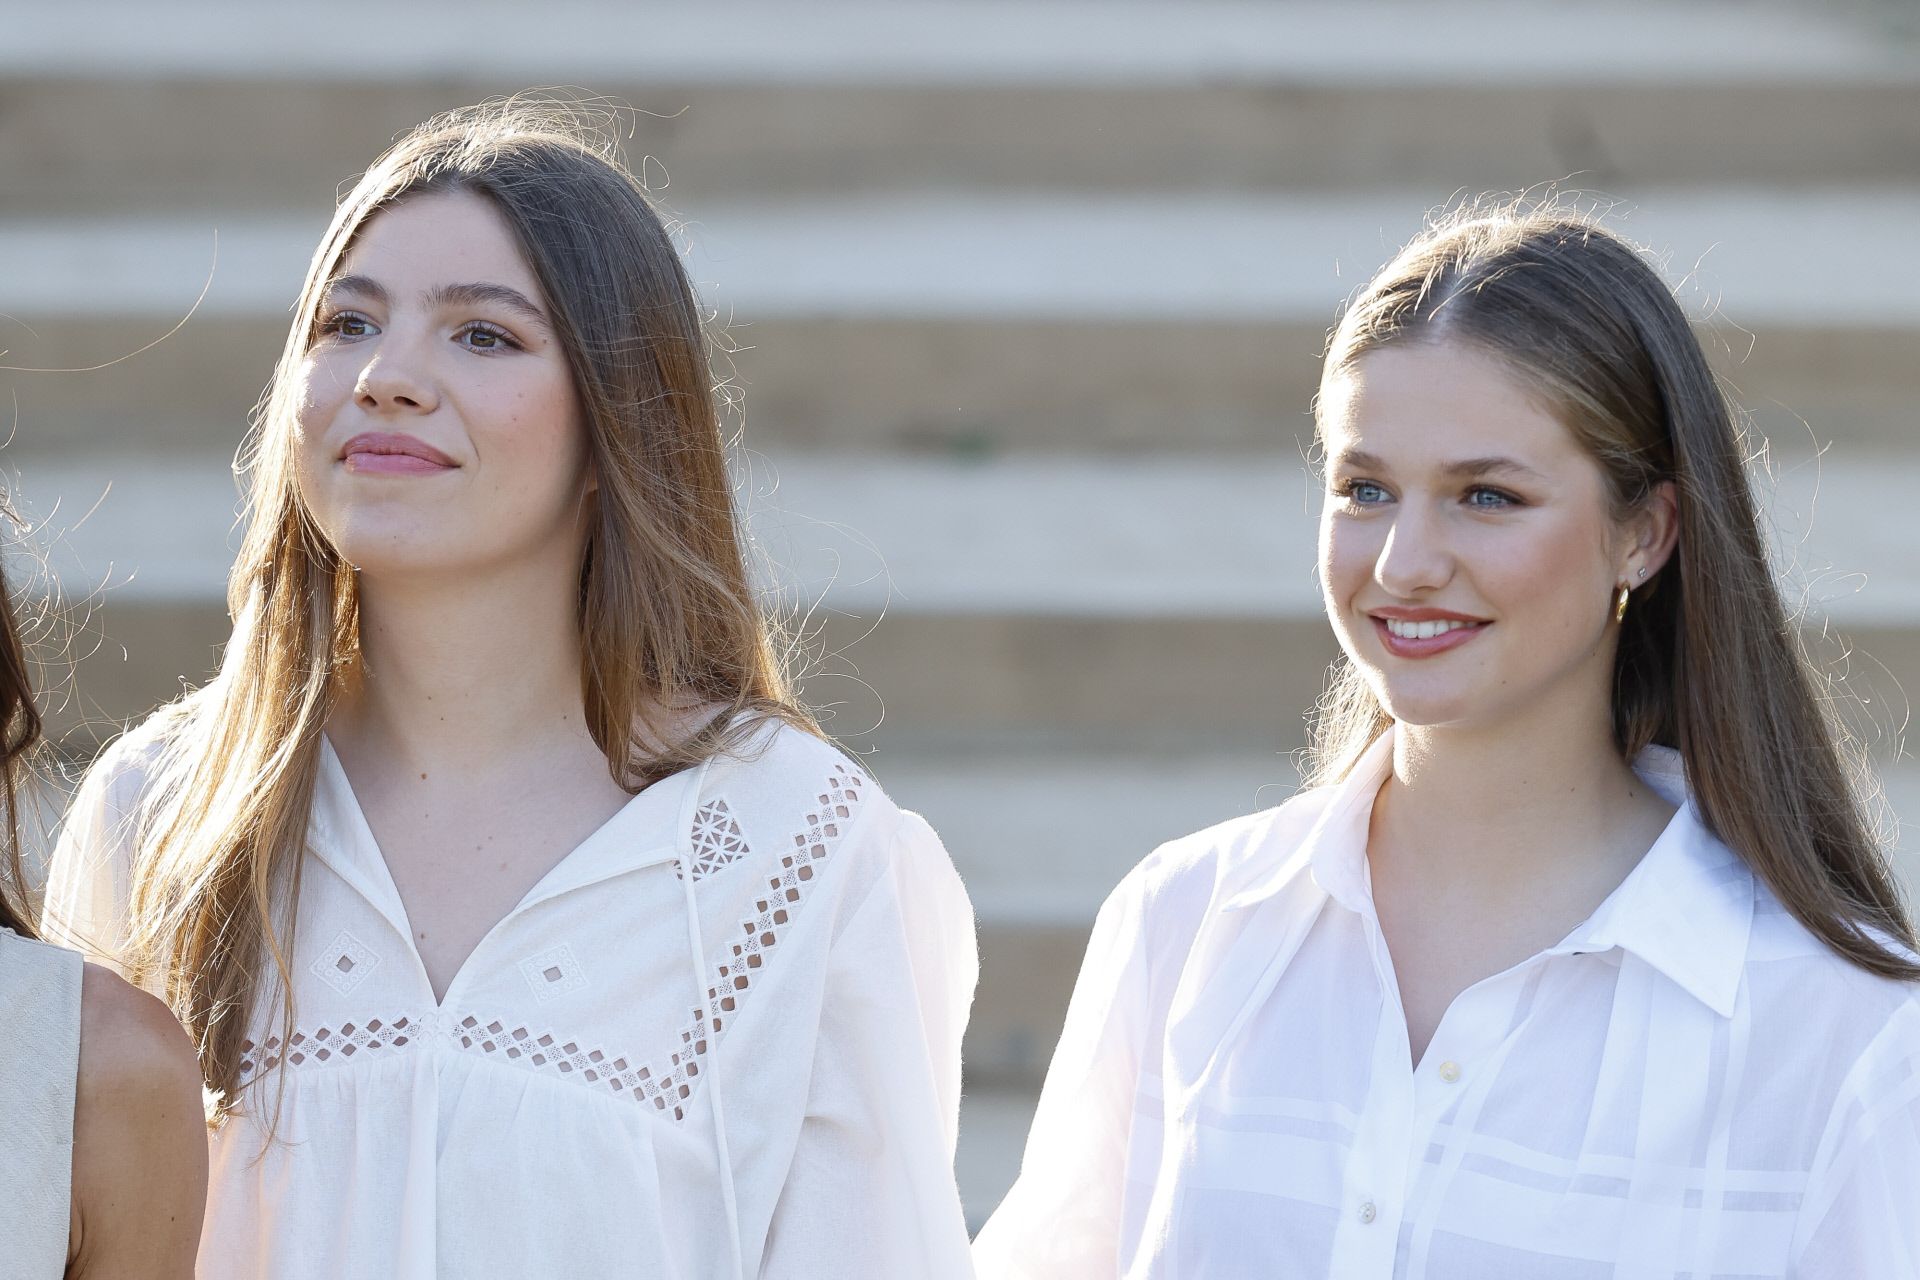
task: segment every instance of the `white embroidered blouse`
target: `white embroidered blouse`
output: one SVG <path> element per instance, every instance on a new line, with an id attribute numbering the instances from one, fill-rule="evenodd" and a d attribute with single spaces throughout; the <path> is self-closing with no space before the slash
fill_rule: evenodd
<path id="1" fill-rule="evenodd" d="M 831 747 L 792 728 L 767 726 L 747 750 L 649 786 L 565 858 L 480 942 L 437 1003 L 416 953 L 399 896 L 338 760 L 326 746 L 313 804 L 293 960 L 297 1026 L 281 1036 L 265 1000 L 250 1039 L 241 1109 L 213 1138 L 212 1184 L 198 1272 L 204 1280 L 573 1276 L 873 1278 L 969 1276 L 968 1243 L 953 1176 L 961 1043 L 978 967 L 971 905 L 938 838 Z M 47 910 L 57 932 L 108 958 L 124 936 L 131 832 L 154 747 L 137 733 L 109 750 L 84 783 L 56 854 Z M 278 1099 L 278 1137 L 266 1144 L 262 1120 Z"/>
<path id="2" fill-rule="evenodd" d="M 1920 991 L 1845 963 L 1802 928 L 1690 807 L 1675 753 L 1651 750 L 1637 768 L 1679 811 L 1617 891 L 1560 944 L 1463 992 L 1446 1012 L 1421 1062 L 1413 1064 L 1391 958 L 1374 910 L 1364 848 L 1373 800 L 1390 764 L 1391 734 L 1341 784 L 1163 846 L 1124 881 L 1101 911 L 1016 1183 L 975 1242 L 981 1280 L 1221 1280 L 1276 1276 L 1379 1280 L 1600 1280 L 1920 1277 Z"/>

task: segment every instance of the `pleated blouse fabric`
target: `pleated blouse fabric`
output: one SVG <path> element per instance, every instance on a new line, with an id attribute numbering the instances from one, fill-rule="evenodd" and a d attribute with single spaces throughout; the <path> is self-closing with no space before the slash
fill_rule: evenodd
<path id="1" fill-rule="evenodd" d="M 203 1280 L 573 1276 L 873 1278 L 969 1276 L 968 1243 L 953 1176 L 961 1041 L 978 969 L 972 907 L 935 833 L 830 746 L 790 727 L 768 725 L 748 747 L 650 786 L 558 864 L 482 941 L 436 1001 L 391 876 L 336 756 L 326 747 L 313 808 L 292 961 L 296 1025 L 275 1026 L 268 1002 L 251 1030 L 240 1113 L 214 1138 L 211 1191 L 199 1273 Z M 152 744 L 136 735 L 109 752 L 87 779 L 56 855 L 48 909 L 63 931 L 110 954 L 125 936 L 127 871 Z"/>
<path id="2" fill-rule="evenodd" d="M 1688 799 L 1677 756 L 1656 749 L 1637 764 L 1643 777 L 1680 809 L 1617 891 L 1560 944 L 1461 993 L 1414 1064 L 1392 964 L 1373 904 L 1365 852 L 1372 802 L 1390 767 L 1389 735 L 1343 783 L 1161 847 L 1126 879 L 1102 909 L 1016 1184 L 976 1242 L 981 1280 L 1217 1280 L 1285 1276 L 1373 1280 L 1600 1280 L 1920 1277 L 1920 997 L 1913 986 L 1868 975 L 1822 946 L 1706 827 Z"/>
<path id="3" fill-rule="evenodd" d="M 22 937 L 0 928 L 0 1087 L 0 1175 L 6 1182 L 0 1197 L 0 1255 L 5 1256 L 5 1275 L 23 1280 L 57 1280 L 65 1271 L 71 1219 L 71 1169 L 79 1049 L 83 960 L 76 952 Z"/>

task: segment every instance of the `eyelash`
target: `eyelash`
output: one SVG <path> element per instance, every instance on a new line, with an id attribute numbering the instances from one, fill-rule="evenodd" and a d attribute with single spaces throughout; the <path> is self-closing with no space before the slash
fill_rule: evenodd
<path id="1" fill-rule="evenodd" d="M 476 333 L 483 333 L 493 338 L 506 347 L 515 350 L 523 350 L 522 345 L 506 330 L 496 325 L 480 321 L 474 321 L 465 326 L 459 331 L 460 335 L 469 337 Z M 489 354 L 499 348 L 479 348 L 468 346 L 468 350 Z"/>
<path id="2" fill-rule="evenodd" d="M 377 328 L 369 318 L 358 312 L 342 310 L 324 318 L 316 328 L 317 338 L 335 336 L 351 341 L 368 335 L 363 334 L 347 335 L 342 332 L 343 326 L 355 323 Z M 502 327 L 483 321 L 474 321 L 460 327 L 455 337 L 469 337 L 476 333 L 483 333 L 497 340 L 502 346 L 515 350 L 524 350 L 524 346 Z M 490 356 L 500 348 L 476 347 L 464 344 L 467 350 Z"/>
<path id="3" fill-rule="evenodd" d="M 1466 493 L 1467 506 L 1481 510 L 1499 510 L 1527 505 L 1519 497 L 1504 490 L 1482 485 L 1470 488 Z M 1362 508 L 1381 505 L 1380 500 L 1362 501 L 1357 498 L 1356 491 L 1364 488 L 1386 492 L 1385 487 L 1376 482 L 1360 479 L 1337 482 L 1332 490 L 1334 495 Z M 1481 493 L 1499 500 L 1493 503 L 1481 503 L 1470 500 Z"/>

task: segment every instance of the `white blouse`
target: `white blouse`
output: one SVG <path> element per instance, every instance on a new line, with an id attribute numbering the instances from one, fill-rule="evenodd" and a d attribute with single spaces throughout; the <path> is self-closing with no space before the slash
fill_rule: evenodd
<path id="1" fill-rule="evenodd" d="M 292 964 L 297 1025 L 283 1038 L 263 1000 L 244 1065 L 241 1110 L 213 1137 L 211 1193 L 199 1264 L 202 1280 L 569 1276 L 873 1278 L 969 1276 L 968 1243 L 954 1179 L 960 1045 L 978 970 L 972 907 L 938 838 L 830 746 L 788 726 L 767 726 L 748 749 L 649 786 L 551 870 L 480 943 L 436 1003 L 393 881 L 336 756 L 325 747 L 313 805 Z M 137 734 L 112 748 L 85 781 L 57 852 L 47 908 L 60 933 L 109 956 L 124 937 L 131 835 L 155 745 Z M 269 1143 L 263 1123 L 278 1104 L 277 1134 Z"/>
<path id="2" fill-rule="evenodd" d="M 1920 993 L 1843 962 L 1805 931 L 1689 806 L 1675 754 L 1649 751 L 1639 770 L 1680 811 L 1620 887 L 1560 944 L 1466 990 L 1452 1003 L 1417 1068 L 1370 888 L 1364 848 L 1373 800 L 1390 767 L 1390 734 L 1342 784 L 1164 846 L 1128 876 L 1101 911 L 1015 1186 L 975 1243 L 982 1279 L 1337 1277 L 1341 1280 L 1600 1280 L 1792 1276 L 1882 1280 L 1920 1276 Z"/>

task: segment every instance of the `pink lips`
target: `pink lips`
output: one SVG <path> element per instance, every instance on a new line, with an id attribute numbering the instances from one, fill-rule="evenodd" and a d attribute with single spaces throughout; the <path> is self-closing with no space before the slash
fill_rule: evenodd
<path id="1" fill-rule="evenodd" d="M 1431 657 L 1460 647 L 1478 636 L 1491 623 L 1444 610 L 1426 609 L 1385 608 L 1369 611 L 1368 615 L 1384 648 L 1394 656 L 1413 659 Z M 1448 621 L 1470 624 L 1444 631 L 1432 637 L 1414 638 L 1394 635 L 1387 625 L 1389 619 L 1404 622 Z"/>
<path id="2" fill-rule="evenodd" d="M 357 435 L 348 441 L 341 454 L 341 462 L 349 472 L 374 474 L 417 475 L 436 474 L 455 469 L 460 465 L 447 454 L 411 436 L 399 433 L 368 432 Z"/>

